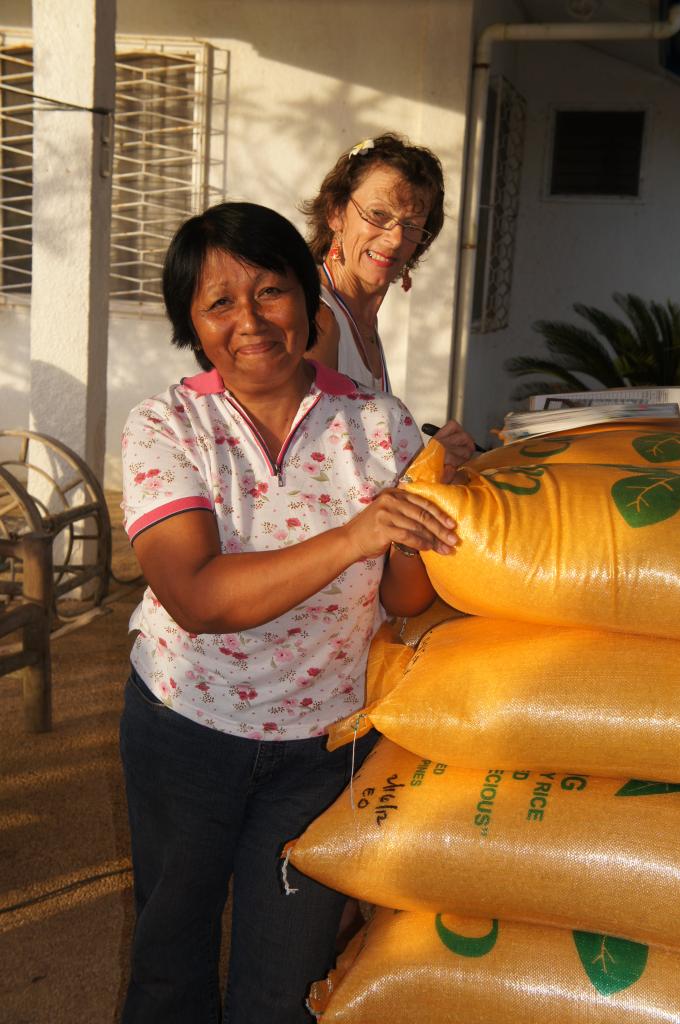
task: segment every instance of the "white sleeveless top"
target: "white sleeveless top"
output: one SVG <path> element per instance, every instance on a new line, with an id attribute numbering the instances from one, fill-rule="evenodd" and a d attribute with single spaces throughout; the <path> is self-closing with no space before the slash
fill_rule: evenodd
<path id="1" fill-rule="evenodd" d="M 381 377 L 374 377 L 364 363 L 357 345 L 354 332 L 358 330 L 350 312 L 336 292 L 322 283 L 321 288 L 321 299 L 332 312 L 339 327 L 338 354 L 338 371 L 365 386 L 392 394 L 382 345 L 379 338 L 377 339 L 382 369 Z M 321 266 L 328 280 L 329 274 L 325 266 Z"/>

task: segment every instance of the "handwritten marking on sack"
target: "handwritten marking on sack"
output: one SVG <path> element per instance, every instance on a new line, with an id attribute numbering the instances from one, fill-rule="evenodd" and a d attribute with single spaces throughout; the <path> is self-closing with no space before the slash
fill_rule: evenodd
<path id="1" fill-rule="evenodd" d="M 397 781 L 398 775 L 395 773 L 388 777 L 385 784 L 382 788 L 382 793 L 378 798 L 378 805 L 375 809 L 376 823 L 380 826 L 384 820 L 388 817 L 388 811 L 394 811 L 398 810 L 398 804 L 395 802 L 389 802 L 396 800 L 396 793 L 398 789 L 403 788 L 405 784 Z"/>
<path id="2" fill-rule="evenodd" d="M 499 926 L 498 919 L 493 919 L 490 931 L 486 934 L 478 937 L 464 935 L 450 929 L 443 923 L 442 914 L 437 914 L 435 918 L 435 927 L 438 935 L 443 944 L 452 952 L 464 957 L 482 957 L 492 950 L 498 938 Z"/>
<path id="3" fill-rule="evenodd" d="M 579 957 L 589 979 L 598 992 L 606 996 L 611 995 L 630 986 L 640 978 L 646 968 L 648 956 L 648 946 L 639 943 L 594 933 L 573 931 L 573 937 Z"/>
<path id="4" fill-rule="evenodd" d="M 372 809 L 377 823 L 380 827 L 388 816 L 388 812 L 399 810 L 396 798 L 397 791 L 405 786 L 405 783 L 397 781 L 399 776 L 396 772 L 386 778 L 386 783 L 382 786 L 376 800 L 376 787 L 367 787 L 361 791 L 361 795 L 357 803 L 358 808 L 364 809 L 372 805 Z"/>

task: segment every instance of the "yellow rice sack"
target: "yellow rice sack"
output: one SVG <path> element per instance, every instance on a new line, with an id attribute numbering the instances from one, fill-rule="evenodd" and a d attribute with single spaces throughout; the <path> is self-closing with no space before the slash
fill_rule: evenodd
<path id="1" fill-rule="evenodd" d="M 655 1024 L 680 1020 L 680 957 L 677 953 L 607 936 L 486 919 L 477 920 L 449 915 L 398 912 L 380 908 L 371 922 L 353 940 L 326 981 L 313 985 L 308 1004 L 324 1024 L 498 1024 Z"/>
<path id="2" fill-rule="evenodd" d="M 373 638 L 369 650 L 366 673 L 366 702 L 378 702 L 385 697 L 396 680 L 401 678 L 406 667 L 414 652 L 412 648 L 397 641 L 398 634 L 393 623 L 384 622 Z M 345 720 L 347 734 L 345 742 L 351 740 L 356 730 L 356 713 Z M 356 735 L 362 735 L 369 730 L 369 725 L 362 722 L 362 730 Z M 329 745 L 330 750 L 336 747 Z M 343 745 L 338 742 L 335 746 Z"/>
<path id="3" fill-rule="evenodd" d="M 524 466 L 546 461 L 561 463 L 624 463 L 633 465 L 680 464 L 680 418 L 656 420 L 644 420 L 633 424 L 629 421 L 605 423 L 518 440 L 475 457 L 470 464 L 478 471 L 510 466 Z"/>
<path id="4" fill-rule="evenodd" d="M 471 614 L 680 638 L 680 467 L 662 464 L 651 467 L 617 464 L 546 463 L 477 471 L 472 461 L 462 471 L 468 482 L 448 485 L 438 484 L 444 450 L 433 440 L 409 468 L 407 488 L 435 502 L 456 521 L 460 543 L 449 556 L 424 551 L 423 559 L 436 592 L 450 605 Z"/>
<path id="5" fill-rule="evenodd" d="M 437 598 L 429 608 L 418 616 L 397 618 L 383 623 L 374 637 L 369 650 L 366 678 L 366 702 L 372 703 L 381 699 L 401 676 L 416 647 L 422 638 L 433 628 L 443 622 L 462 617 L 463 614 L 445 604 L 441 599 Z M 352 727 L 348 725 L 348 740 L 353 736 Z M 361 735 L 369 730 L 368 723 L 362 727 Z"/>
<path id="6" fill-rule="evenodd" d="M 680 640 L 472 617 L 445 622 L 425 633 L 415 652 L 379 633 L 373 641 L 369 669 L 369 695 L 375 702 L 329 729 L 330 750 L 352 739 L 359 719 L 359 736 L 371 725 L 394 742 L 420 756 L 455 767 L 522 766 L 533 770 L 574 771 L 598 776 L 635 777 L 680 783 Z"/>
<path id="7" fill-rule="evenodd" d="M 575 928 L 680 949 L 680 785 L 590 778 L 583 775 L 494 770 L 455 770 L 421 759 L 382 738 L 354 778 L 351 791 L 346 791 L 285 851 L 296 868 L 328 886 L 378 905 L 410 910 L 442 911 Z"/>

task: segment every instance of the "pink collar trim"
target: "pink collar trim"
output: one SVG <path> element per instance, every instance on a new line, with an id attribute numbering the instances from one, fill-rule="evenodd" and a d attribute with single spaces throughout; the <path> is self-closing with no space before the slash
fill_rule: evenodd
<path id="1" fill-rule="evenodd" d="M 316 372 L 315 385 L 322 391 L 331 395 L 348 395 L 356 393 L 357 389 L 357 384 L 350 378 L 343 374 L 329 368 L 315 360 L 309 360 L 315 368 Z"/>
<path id="2" fill-rule="evenodd" d="M 348 395 L 356 393 L 358 387 L 352 379 L 313 360 L 308 360 L 316 368 L 315 384 L 319 390 L 331 395 Z M 198 394 L 203 395 L 222 393 L 226 390 L 223 382 L 217 370 L 214 368 L 210 371 L 205 371 L 190 377 L 182 378 L 182 384 Z"/>
<path id="3" fill-rule="evenodd" d="M 205 371 L 190 377 L 185 377 L 181 379 L 181 384 L 202 395 L 220 393 L 225 390 L 223 382 L 217 370 L 214 368 L 210 371 Z"/>

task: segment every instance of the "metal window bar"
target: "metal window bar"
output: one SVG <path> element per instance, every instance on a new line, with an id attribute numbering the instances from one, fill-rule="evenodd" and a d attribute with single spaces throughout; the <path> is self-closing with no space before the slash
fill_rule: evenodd
<path id="1" fill-rule="evenodd" d="M 175 229 L 188 216 L 201 209 L 220 192 L 210 185 L 210 175 L 220 158 L 211 153 L 210 119 L 214 70 L 212 48 L 207 45 L 173 45 L 147 41 L 117 49 L 116 68 L 115 140 L 112 185 L 111 259 L 110 298 L 157 303 L 161 297 L 162 258 Z M 33 63 L 31 46 L 5 46 L 0 39 L 0 294 L 30 294 L 31 278 L 32 206 Z"/>
<path id="2" fill-rule="evenodd" d="M 30 294 L 31 280 L 32 208 L 32 170 L 33 102 L 31 97 L 33 78 L 32 50 L 26 46 L 1 46 L 0 47 L 0 291 L 10 294 Z"/>
<path id="3" fill-rule="evenodd" d="M 516 226 L 519 204 L 520 181 L 526 118 L 526 101 L 504 76 L 496 76 L 491 80 L 488 106 L 480 215 L 480 225 L 473 308 L 473 329 L 479 333 L 488 333 L 508 327 L 509 318 Z"/>

